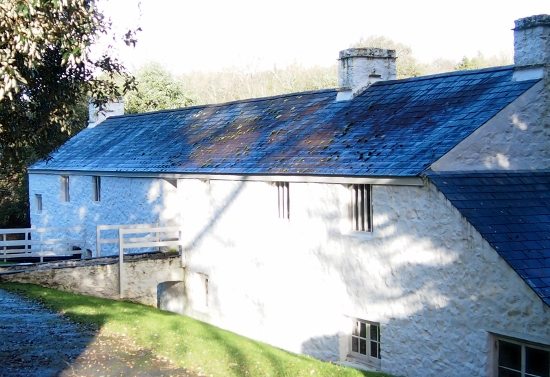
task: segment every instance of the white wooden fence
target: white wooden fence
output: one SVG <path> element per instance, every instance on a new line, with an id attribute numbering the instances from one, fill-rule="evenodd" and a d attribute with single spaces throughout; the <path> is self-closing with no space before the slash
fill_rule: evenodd
<path id="1" fill-rule="evenodd" d="M 74 227 L 70 228 L 28 228 L 0 229 L 0 260 L 5 261 L 24 258 L 37 258 L 42 262 L 44 257 L 53 256 L 70 256 L 78 253 L 80 251 L 73 248 L 78 247 L 85 253 L 85 241 L 78 237 L 70 238 L 66 237 L 58 238 L 53 238 L 49 235 L 58 233 L 66 235 L 67 233 L 80 231 L 80 227 Z"/>
<path id="2" fill-rule="evenodd" d="M 115 225 L 98 225 L 96 228 L 96 248 L 95 257 L 100 257 L 102 254 L 102 245 L 110 244 L 115 245 L 118 249 L 121 228 L 128 229 L 142 228 L 153 227 L 158 227 L 158 224 L 117 224 Z M 105 233 L 111 233 L 116 232 L 116 237 L 105 236 Z"/>
<path id="3" fill-rule="evenodd" d="M 123 264 L 124 262 L 124 251 L 128 249 L 144 249 L 157 248 L 161 251 L 161 248 L 174 248 L 181 253 L 182 241 L 180 226 L 168 226 L 162 227 L 152 224 L 139 226 L 134 224 L 130 227 L 122 226 L 119 230 L 119 235 L 118 239 L 119 247 L 119 294 L 120 298 L 124 298 L 124 293 L 126 282 Z"/>
<path id="4" fill-rule="evenodd" d="M 135 250 L 141 249 L 161 251 L 167 248 L 173 248 L 181 253 L 182 243 L 182 234 L 180 226 L 160 226 L 156 224 L 121 224 L 117 225 L 97 225 L 96 230 L 96 248 L 95 257 L 100 257 L 102 252 L 102 245 L 111 244 L 118 245 L 119 265 L 119 294 L 122 299 L 126 285 L 123 266 L 125 251 L 131 249 Z M 71 238 L 65 237 L 71 231 L 81 232 L 80 226 L 72 228 L 42 228 L 0 229 L 0 260 L 28 257 L 38 257 L 41 263 L 46 256 L 70 256 L 79 252 L 72 248 L 76 246 L 85 251 L 85 241 L 78 238 Z M 117 238 L 103 238 L 104 232 L 110 232 L 117 231 Z M 60 234 L 65 236 L 61 238 L 44 238 L 44 234 Z"/>

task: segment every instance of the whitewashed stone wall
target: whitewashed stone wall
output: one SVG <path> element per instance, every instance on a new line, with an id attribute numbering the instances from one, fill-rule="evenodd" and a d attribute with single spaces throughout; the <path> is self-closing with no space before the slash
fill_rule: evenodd
<path id="1" fill-rule="evenodd" d="M 179 203 L 175 203 L 182 211 L 187 246 L 186 259 L 186 313 L 214 324 L 286 349 L 334 361 L 345 360 L 348 349 L 351 319 L 355 317 L 381 323 L 382 354 L 381 369 L 397 375 L 418 376 L 480 376 L 488 374 L 490 351 L 490 332 L 516 335 L 550 344 L 550 310 L 434 187 L 377 186 L 373 188 L 374 214 L 374 233 L 352 233 L 347 215 L 350 193 L 345 185 L 290 183 L 290 221 L 277 219 L 277 194 L 274 186 L 261 182 L 178 180 Z"/>
<path id="2" fill-rule="evenodd" d="M 108 258 L 101 258 L 87 261 L 65 261 L 57 264 L 39 265 L 33 268 L 25 267 L 25 272 L 15 273 L 18 268 L 12 270 L 5 268 L 0 275 L 0 281 L 6 281 L 38 284 L 44 286 L 71 292 L 85 294 L 99 297 L 115 299 L 119 299 L 119 274 L 118 259 Z M 183 281 L 183 271 L 180 256 L 155 255 L 134 255 L 125 257 L 124 270 L 126 281 L 124 288 L 125 299 L 156 307 L 161 300 L 162 292 L 166 290 L 164 286 Z M 173 302 L 169 302 L 164 306 L 173 305 Z"/>
<path id="3" fill-rule="evenodd" d="M 80 175 L 69 175 L 70 187 L 70 201 L 65 203 L 62 199 L 61 179 L 59 175 L 39 174 L 29 174 L 29 194 L 31 221 L 32 227 L 67 227 L 82 226 L 82 231 L 69 236 L 85 239 L 84 248 L 96 251 L 96 226 L 100 224 L 120 224 L 153 223 L 169 224 L 178 221 L 179 213 L 164 204 L 168 201 L 172 201 L 171 196 L 177 194 L 177 189 L 170 183 L 162 179 L 143 178 L 101 177 L 101 200 L 97 202 L 93 201 L 93 185 L 92 176 Z M 102 255 L 106 255 L 118 253 L 117 246 L 105 245 L 102 249 Z M 42 194 L 43 210 L 39 213 L 36 206 L 35 194 Z M 105 233 L 107 236 L 116 238 L 116 234 Z M 53 237 L 59 236 L 53 233 Z"/>
<path id="4" fill-rule="evenodd" d="M 484 125 L 474 132 L 431 166 L 433 171 L 454 171 L 497 170 L 503 171 L 510 170 L 550 170 L 550 74 L 545 79 L 531 88 Z"/>

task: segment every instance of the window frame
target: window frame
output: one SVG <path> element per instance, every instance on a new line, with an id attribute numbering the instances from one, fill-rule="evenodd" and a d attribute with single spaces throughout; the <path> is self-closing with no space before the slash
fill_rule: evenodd
<path id="1" fill-rule="evenodd" d="M 290 192 L 289 188 L 290 188 L 289 182 L 274 182 L 277 190 L 278 214 L 278 218 L 282 220 L 290 220 Z"/>
<path id="2" fill-rule="evenodd" d="M 354 232 L 371 233 L 373 232 L 373 216 L 372 193 L 372 184 L 351 184 L 350 189 L 351 197 L 349 210 L 350 216 L 351 227 Z"/>
<path id="3" fill-rule="evenodd" d="M 42 194 L 36 194 L 36 193 L 34 194 L 35 198 L 35 203 L 36 213 L 42 213 L 43 209 L 43 198 Z"/>
<path id="4" fill-rule="evenodd" d="M 95 202 L 100 202 L 101 200 L 101 176 L 92 176 L 92 200 Z"/>
<path id="5" fill-rule="evenodd" d="M 358 318 L 352 318 L 352 330 L 349 339 L 349 345 L 348 357 L 354 361 L 362 363 L 379 370 L 381 366 L 381 328 L 380 323 Z M 361 340 L 365 340 L 365 353 L 361 353 Z M 376 339 L 372 338 L 371 327 L 376 327 Z M 365 337 L 361 336 L 361 324 L 365 325 Z M 377 356 L 372 356 L 372 349 L 373 343 L 376 347 Z M 354 339 L 357 339 L 357 351 L 354 351 Z"/>
<path id="6" fill-rule="evenodd" d="M 526 349 L 528 348 L 540 350 L 548 352 L 550 358 L 550 346 L 519 339 L 494 335 L 494 350 L 492 374 L 495 377 L 500 376 L 500 367 L 512 372 L 519 373 L 521 377 L 530 377 L 535 375 L 527 372 L 527 364 Z M 500 365 L 500 343 L 503 342 L 520 346 L 520 359 L 521 369 L 519 370 Z M 550 376 L 550 367 L 549 372 L 548 376 Z"/>
<path id="7" fill-rule="evenodd" d="M 68 175 L 61 175 L 61 198 L 63 202 L 70 202 L 70 176 Z"/>

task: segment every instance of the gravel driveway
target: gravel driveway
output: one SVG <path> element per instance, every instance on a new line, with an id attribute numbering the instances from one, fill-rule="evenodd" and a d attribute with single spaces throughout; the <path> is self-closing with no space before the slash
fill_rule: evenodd
<path id="1" fill-rule="evenodd" d="M 196 377 L 184 369 L 174 367 L 168 360 L 157 357 L 148 350 L 140 348 L 127 339 L 104 335 L 71 322 L 62 316 L 45 309 L 39 304 L 17 295 L 0 289 L 0 376 L 12 377 L 87 376 L 170 376 Z"/>

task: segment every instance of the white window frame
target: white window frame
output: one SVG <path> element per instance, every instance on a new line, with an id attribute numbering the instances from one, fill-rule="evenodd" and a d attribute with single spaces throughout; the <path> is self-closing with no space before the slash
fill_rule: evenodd
<path id="1" fill-rule="evenodd" d="M 63 202 L 70 202 L 70 176 L 66 175 L 62 175 L 60 178 L 61 182 L 61 197 Z"/>
<path id="2" fill-rule="evenodd" d="M 35 200 L 36 212 L 38 213 L 42 213 L 43 209 L 43 199 L 42 194 L 35 194 Z"/>
<path id="3" fill-rule="evenodd" d="M 93 190 L 92 194 L 92 198 L 94 202 L 100 202 L 101 200 L 101 176 L 92 176 L 92 190 Z"/>
<path id="4" fill-rule="evenodd" d="M 289 220 L 290 218 L 290 209 L 289 186 L 289 182 L 274 182 L 277 189 L 278 205 L 278 219 Z"/>
<path id="5" fill-rule="evenodd" d="M 350 187 L 351 196 L 350 209 L 351 226 L 353 231 L 372 233 L 373 229 L 372 194 L 372 185 L 368 184 L 352 184 Z"/>
<path id="6" fill-rule="evenodd" d="M 349 347 L 348 358 L 356 362 L 364 363 L 365 364 L 376 369 L 380 369 L 381 365 L 381 328 L 380 323 L 356 318 L 352 318 L 352 330 L 349 339 Z M 371 328 L 376 327 L 377 337 L 376 339 L 371 338 Z M 360 347 L 361 341 L 365 342 L 365 353 L 361 353 L 361 349 Z M 365 325 L 365 337 L 361 336 L 361 330 L 360 332 L 361 325 Z M 376 348 L 376 354 L 374 357 L 371 353 L 371 348 L 374 344 Z M 354 351 L 354 343 L 358 345 Z"/>
<path id="7" fill-rule="evenodd" d="M 506 369 L 513 372 L 520 373 L 520 377 L 532 377 L 538 375 L 531 374 L 526 372 L 527 365 L 526 348 L 536 349 L 548 352 L 550 353 L 550 346 L 543 345 L 518 339 L 494 335 L 494 349 L 492 374 L 494 377 L 498 377 L 500 372 L 500 368 Z M 499 359 L 500 355 L 500 342 L 505 342 L 517 345 L 521 347 L 521 356 L 521 370 L 518 370 L 503 366 L 502 367 Z M 548 375 L 542 377 L 550 377 L 550 369 Z"/>

